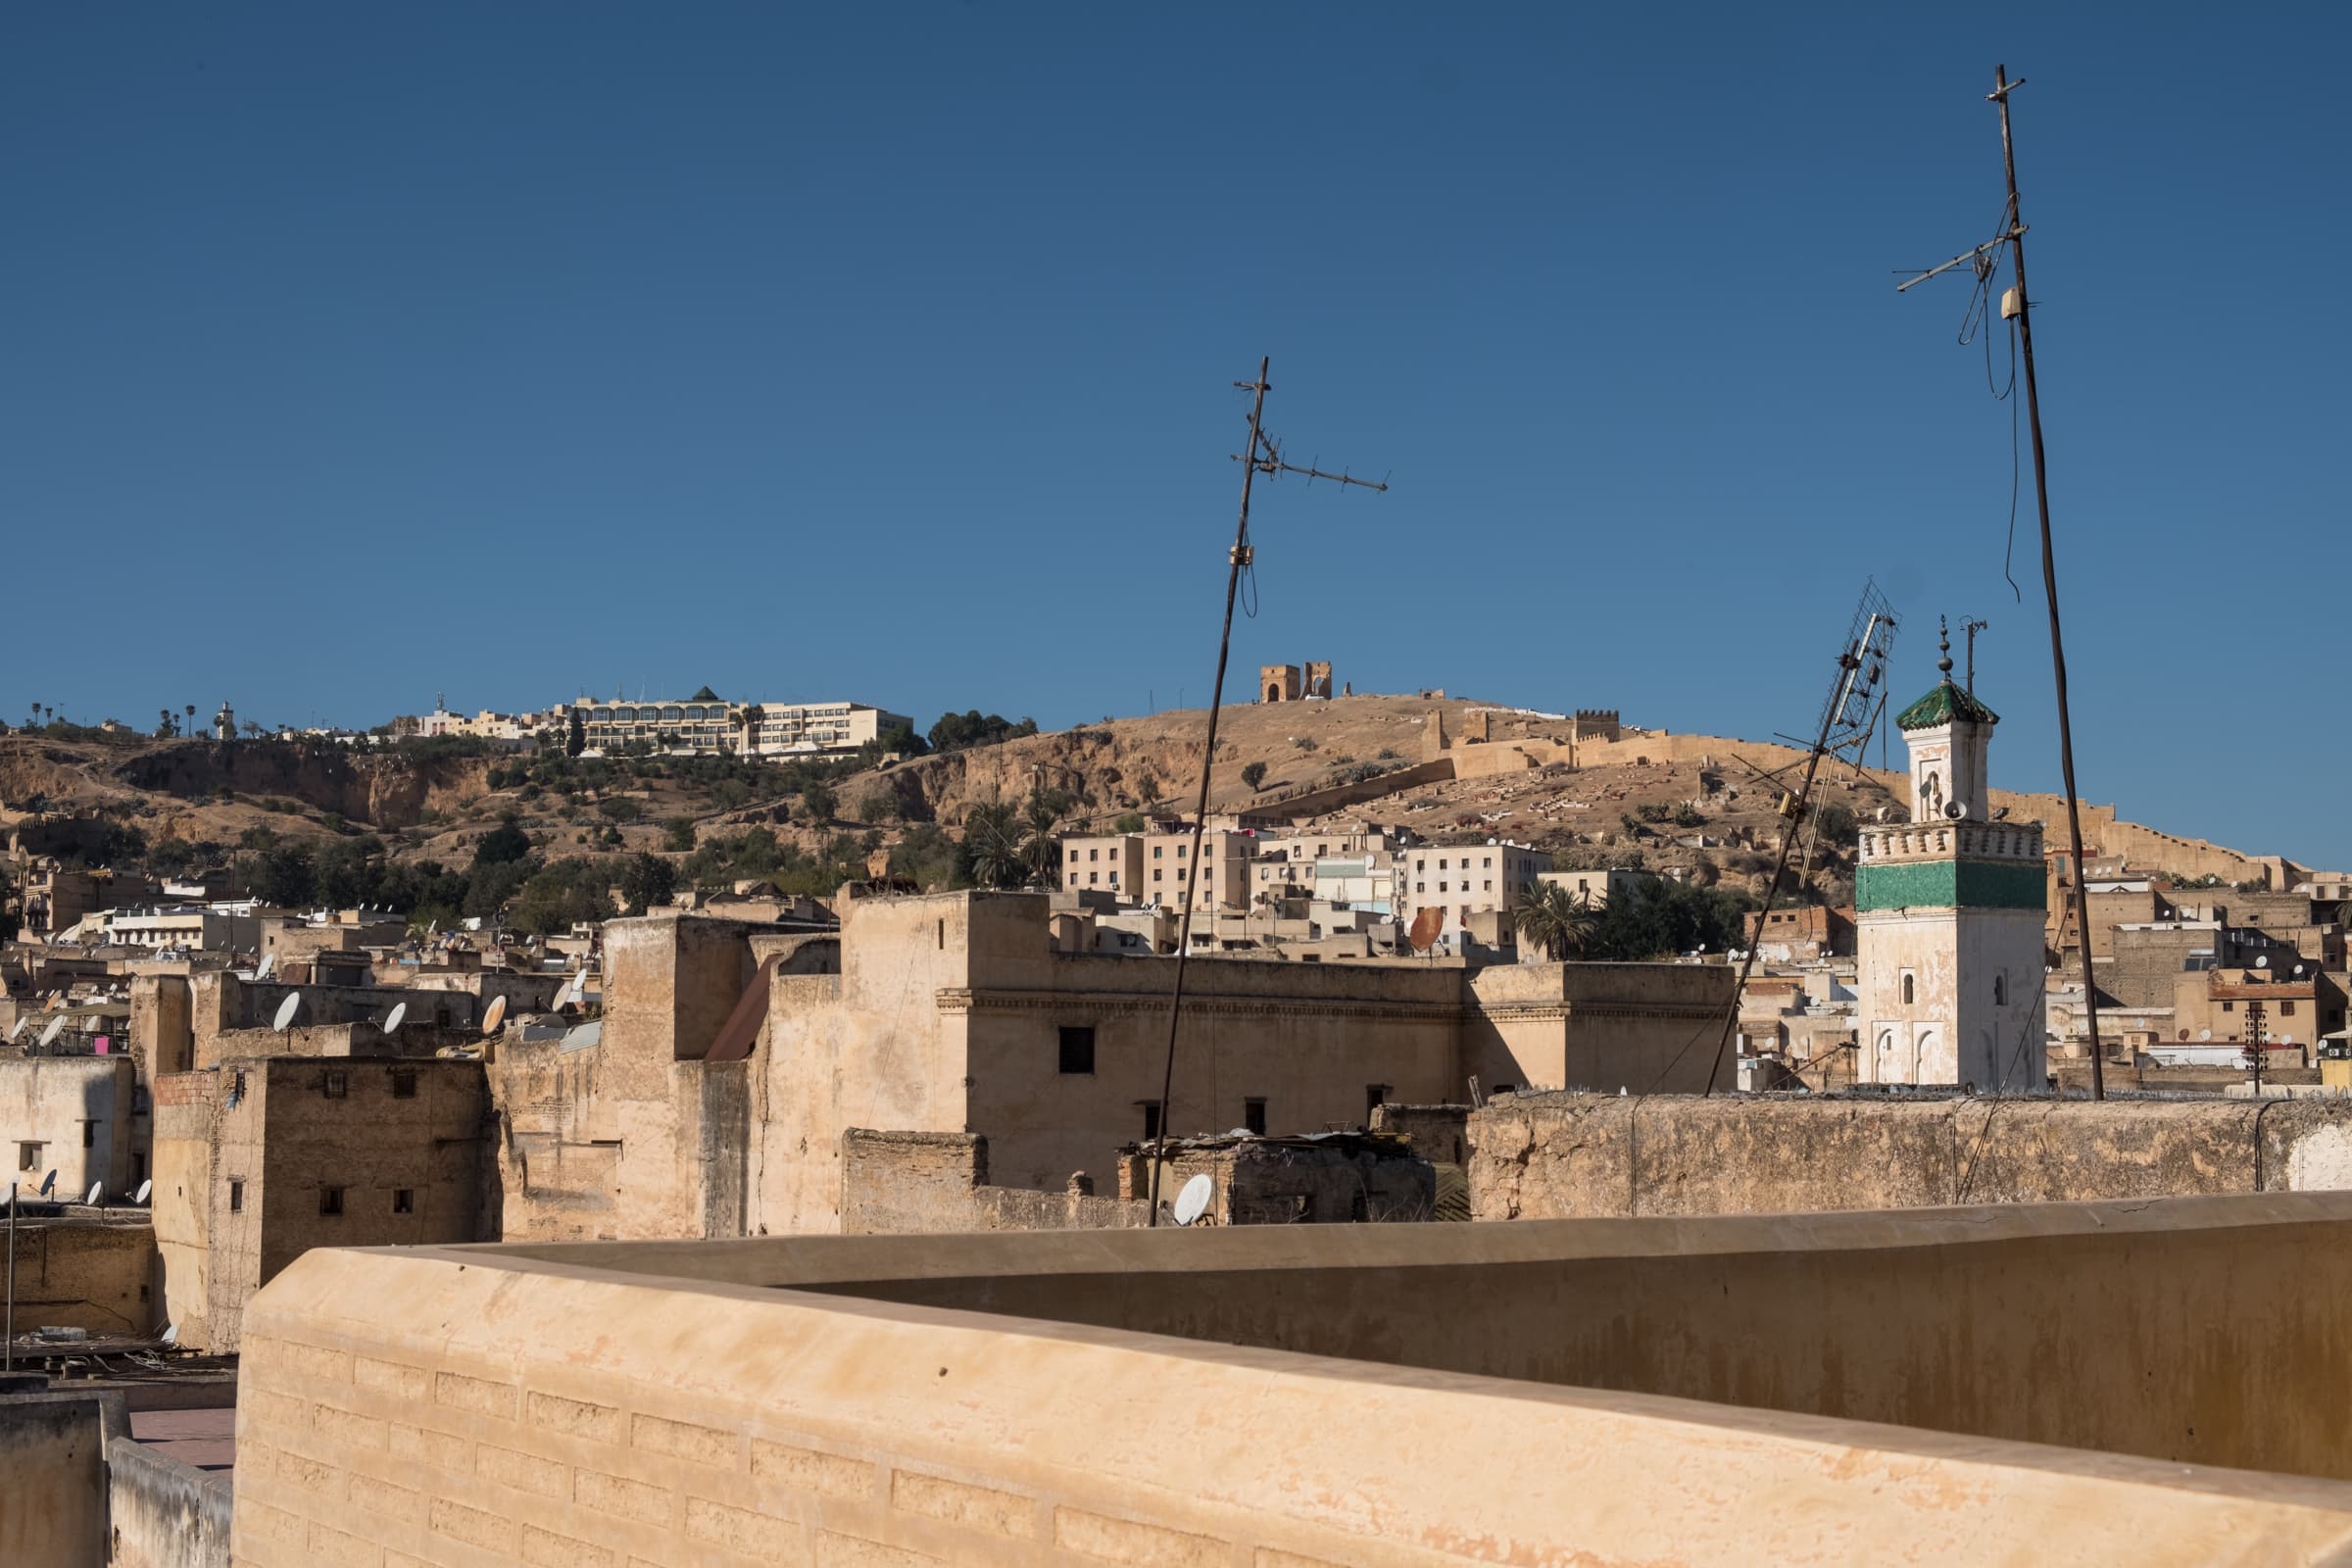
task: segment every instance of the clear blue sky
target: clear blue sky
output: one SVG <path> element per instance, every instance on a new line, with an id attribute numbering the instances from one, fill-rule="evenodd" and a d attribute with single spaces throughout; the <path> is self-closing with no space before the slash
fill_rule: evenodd
<path id="1" fill-rule="evenodd" d="M 1429 687 L 1551 709 L 1615 706 L 1633 722 L 1758 737 L 1809 723 L 1861 579 L 1874 574 L 1906 612 L 1897 697 L 1932 683 L 1936 613 L 1986 615 L 1978 687 L 2003 715 L 1995 780 L 2053 789 L 2059 776 L 2029 476 L 2018 520 L 2020 606 L 2002 581 L 2011 418 L 1955 334 L 1968 288 L 1957 276 L 1897 297 L 1892 270 L 1940 262 L 1991 233 L 2001 198 L 1992 65 L 2029 78 L 2015 106 L 2084 794 L 2168 829 L 2346 865 L 2341 596 L 2346 574 L 2347 137 L 2340 83 L 2352 14 L 2336 7 L 1600 7 L 510 5 L 15 6 L 0 21 L 0 333 L 10 718 L 37 699 L 84 720 L 222 700 L 263 720 L 368 722 L 430 706 L 530 708 L 585 690 L 858 699 L 918 715 L 975 706 L 1056 725 L 1206 696 L 1235 498 L 1243 376 L 1273 356 L 1269 423 L 1295 454 L 1395 476 L 1389 496 L 1275 486 L 1256 514 L 1261 612 L 1237 628 L 1235 665 L 1328 657 L 1360 691 Z"/>

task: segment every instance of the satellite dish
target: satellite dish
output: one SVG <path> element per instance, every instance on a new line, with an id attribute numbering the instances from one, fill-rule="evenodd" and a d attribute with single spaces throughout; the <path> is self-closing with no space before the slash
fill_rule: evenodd
<path id="1" fill-rule="evenodd" d="M 405 1020 L 407 1009 L 407 1004 L 403 1002 L 395 1004 L 381 1026 L 382 1032 L 388 1035 L 398 1032 Z"/>
<path id="2" fill-rule="evenodd" d="M 2209 1042 L 2212 1038 L 2212 1032 L 2210 1028 L 2200 1029 L 2199 1040 Z"/>
<path id="3" fill-rule="evenodd" d="M 85 1204 L 89 1206 L 96 1206 L 100 1204 L 104 1194 L 103 1181 L 93 1183 L 85 1199 Z"/>
<path id="4" fill-rule="evenodd" d="M 143 1204 L 147 1202 L 152 1191 L 152 1180 L 143 1180 L 131 1200 L 134 1204 Z"/>
<path id="5" fill-rule="evenodd" d="M 1180 1226 L 1188 1226 L 1200 1218 L 1206 1208 L 1213 1193 L 1213 1183 L 1208 1175 L 1201 1173 L 1194 1176 L 1187 1182 L 1175 1200 L 1172 1215 L 1175 1223 Z"/>
<path id="6" fill-rule="evenodd" d="M 575 1003 L 583 1002 L 586 973 L 584 966 L 576 972 L 569 988 L 570 1000 Z"/>
<path id="7" fill-rule="evenodd" d="M 42 1199 L 48 1199 L 54 1192 L 58 1172 L 52 1168 L 45 1176 L 37 1192 L 36 1196 Z"/>
<path id="8" fill-rule="evenodd" d="M 1947 819 L 1957 821 L 1966 817 L 1968 808 L 1964 802 L 1954 800 L 1947 803 L 1942 811 Z"/>
<path id="9" fill-rule="evenodd" d="M 507 1000 L 503 995 L 492 1001 L 483 1018 L 481 1031 L 486 1035 L 498 1033 L 505 1020 L 507 1011 Z"/>
<path id="10" fill-rule="evenodd" d="M 294 1023 L 300 1012 L 300 998 L 298 994 L 286 996 L 276 1010 L 271 1027 L 278 1032 L 284 1032 Z"/>
<path id="11" fill-rule="evenodd" d="M 8 1038 L 13 1043 L 19 1040 L 31 1020 L 27 1017 L 18 1019 L 11 1029 Z"/>
<path id="12" fill-rule="evenodd" d="M 2268 956 L 2258 956 L 2256 962 L 2256 967 L 2259 968 L 2267 969 L 2269 962 Z"/>
<path id="13" fill-rule="evenodd" d="M 38 1044 L 44 1048 L 53 1045 L 61 1034 L 67 1020 L 62 1013 L 51 1019 L 38 1038 Z"/>
<path id="14" fill-rule="evenodd" d="M 275 972 L 276 953 L 271 953 L 264 956 L 254 975 L 255 981 L 266 981 L 271 978 Z"/>
<path id="15" fill-rule="evenodd" d="M 177 1327 L 175 1322 L 167 1324 L 160 1338 L 160 1344 L 166 1347 L 172 1347 L 176 1344 L 177 1336 Z"/>

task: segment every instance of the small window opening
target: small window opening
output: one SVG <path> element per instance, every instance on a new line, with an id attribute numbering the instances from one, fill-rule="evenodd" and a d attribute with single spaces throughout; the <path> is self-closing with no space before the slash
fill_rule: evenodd
<path id="1" fill-rule="evenodd" d="M 394 1068 L 391 1074 L 391 1094 L 394 1099 L 416 1099 L 417 1081 L 416 1070 L 412 1067 Z"/>
<path id="2" fill-rule="evenodd" d="M 1059 1073 L 1089 1075 L 1095 1072 L 1095 1030 L 1093 1026 L 1061 1026 L 1058 1031 Z"/>
<path id="3" fill-rule="evenodd" d="M 344 1188 L 340 1186 L 321 1186 L 320 1191 L 319 1211 L 322 1216 L 341 1216 L 344 1211 Z"/>
<path id="4" fill-rule="evenodd" d="M 410 1214 L 414 1212 L 414 1191 L 410 1189 L 394 1189 L 392 1196 L 392 1213 L 397 1214 Z"/>
<path id="5" fill-rule="evenodd" d="M 348 1077 L 346 1069 L 326 1069 L 322 1079 L 322 1093 L 325 1098 L 338 1099 L 346 1097 Z"/>
<path id="6" fill-rule="evenodd" d="M 1266 1108 L 1267 1102 L 1261 1098 L 1245 1099 L 1245 1126 L 1250 1134 L 1263 1135 L 1267 1129 Z"/>
<path id="7" fill-rule="evenodd" d="M 244 1206 L 245 1183 L 242 1179 L 231 1179 L 228 1184 L 228 1209 L 233 1213 L 242 1211 Z"/>
<path id="8" fill-rule="evenodd" d="M 1155 1101 L 1149 1101 L 1140 1102 L 1144 1118 L 1144 1128 L 1143 1137 L 1146 1142 L 1155 1140 L 1160 1136 L 1161 1114 L 1160 1102 Z"/>

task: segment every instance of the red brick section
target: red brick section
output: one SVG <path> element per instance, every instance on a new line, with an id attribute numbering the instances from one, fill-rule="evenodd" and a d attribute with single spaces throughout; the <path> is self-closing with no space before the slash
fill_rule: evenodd
<path id="1" fill-rule="evenodd" d="M 157 1104 L 173 1105 L 199 1103 L 212 1100 L 217 1092 L 218 1074 L 210 1071 L 156 1075 L 153 1086 L 153 1099 Z"/>

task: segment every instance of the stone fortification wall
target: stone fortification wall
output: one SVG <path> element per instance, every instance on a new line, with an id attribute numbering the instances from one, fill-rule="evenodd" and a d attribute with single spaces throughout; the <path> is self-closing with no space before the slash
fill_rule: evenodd
<path id="1" fill-rule="evenodd" d="M 1774 1099 L 1541 1095 L 1497 1098 L 1468 1119 L 1470 1201 L 1477 1219 L 1555 1218 L 1645 1214 L 1710 1215 L 2011 1202 L 2041 1202 L 2352 1188 L 2352 1101 L 2240 1102 Z"/>

